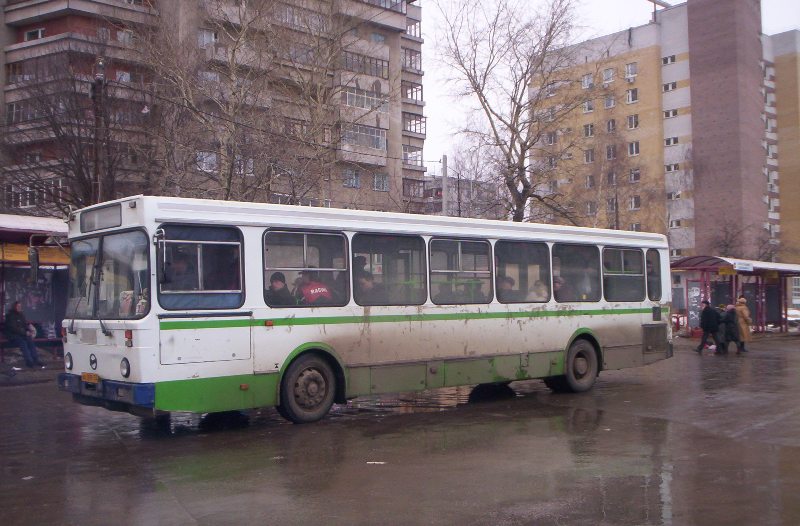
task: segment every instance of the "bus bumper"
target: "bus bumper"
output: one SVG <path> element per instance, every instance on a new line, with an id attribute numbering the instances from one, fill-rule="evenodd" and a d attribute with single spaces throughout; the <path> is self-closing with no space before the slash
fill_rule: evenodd
<path id="1" fill-rule="evenodd" d="M 61 373 L 58 377 L 59 390 L 72 393 L 76 401 L 85 405 L 97 405 L 119 410 L 129 410 L 135 407 L 153 409 L 155 400 L 155 383 L 135 383 L 106 380 L 102 380 L 98 383 L 83 382 L 80 375 L 65 373 Z"/>

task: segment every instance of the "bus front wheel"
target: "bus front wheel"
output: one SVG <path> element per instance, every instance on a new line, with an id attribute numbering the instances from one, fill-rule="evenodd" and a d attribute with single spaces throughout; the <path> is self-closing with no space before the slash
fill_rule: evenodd
<path id="1" fill-rule="evenodd" d="M 291 363 L 283 377 L 281 384 L 279 413 L 289 420 L 295 423 L 310 423 L 322 419 L 328 412 L 333 404 L 335 392 L 335 376 L 333 370 L 325 359 L 315 354 L 304 354 Z"/>
<path id="2" fill-rule="evenodd" d="M 590 342 L 584 339 L 578 339 L 572 343 L 567 354 L 564 379 L 570 391 L 575 392 L 584 392 L 592 388 L 598 374 L 598 360 L 597 355 L 593 346 Z"/>

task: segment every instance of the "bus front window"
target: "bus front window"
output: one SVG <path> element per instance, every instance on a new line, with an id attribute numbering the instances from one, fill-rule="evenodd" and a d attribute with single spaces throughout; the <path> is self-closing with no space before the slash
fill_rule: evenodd
<path id="1" fill-rule="evenodd" d="M 72 244 L 69 291 L 67 317 L 74 318 L 128 319 L 141 317 L 148 311 L 149 293 L 148 279 L 149 273 L 147 236 L 142 232 L 134 231 L 75 241 Z"/>

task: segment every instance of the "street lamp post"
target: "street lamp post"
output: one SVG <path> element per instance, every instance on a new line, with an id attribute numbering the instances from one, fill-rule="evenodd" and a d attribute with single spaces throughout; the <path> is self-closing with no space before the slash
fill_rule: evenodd
<path id="1" fill-rule="evenodd" d="M 93 103 L 94 124 L 93 129 L 93 155 L 94 159 L 93 168 L 93 203 L 103 202 L 103 179 L 101 163 L 103 158 L 101 151 L 101 137 L 105 137 L 104 123 L 103 114 L 104 110 L 106 85 L 105 70 L 105 60 L 101 57 L 97 57 L 95 64 L 95 71 L 94 80 L 91 87 L 91 96 Z"/>

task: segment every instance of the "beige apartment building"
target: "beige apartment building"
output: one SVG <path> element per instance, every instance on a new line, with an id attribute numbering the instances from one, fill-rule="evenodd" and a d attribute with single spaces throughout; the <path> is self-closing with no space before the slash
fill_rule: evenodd
<path id="1" fill-rule="evenodd" d="M 294 204 L 424 212 L 424 177 L 423 150 L 426 131 L 423 91 L 421 8 L 410 0 L 335 0 L 268 2 L 161 0 L 9 0 L 2 2 L 3 104 L 6 111 L 3 207 L 9 212 L 34 213 L 48 207 L 48 202 L 69 196 L 85 204 L 142 191 L 191 196 Z M 54 112 L 34 106 L 35 93 L 68 71 L 78 109 L 71 119 L 81 131 L 66 139 L 54 130 Z M 69 102 L 59 112 L 69 114 Z"/>
<path id="2" fill-rule="evenodd" d="M 554 167 L 547 192 L 564 197 L 580 225 L 661 232 L 668 235 L 673 258 L 701 254 L 720 254 L 755 259 L 778 259 L 789 262 L 800 261 L 790 230 L 793 212 L 781 210 L 780 202 L 798 195 L 798 104 L 797 31 L 771 36 L 761 35 L 760 0 L 692 0 L 656 11 L 651 23 L 587 41 L 568 49 L 572 64 L 561 77 L 574 80 L 550 86 L 554 107 L 580 90 L 586 100 L 542 136 L 543 161 Z M 548 158 L 547 148 L 552 148 L 554 158 Z"/>

